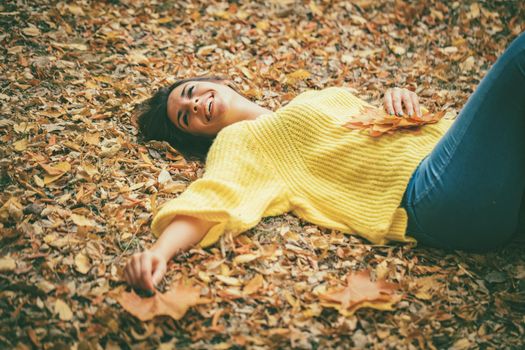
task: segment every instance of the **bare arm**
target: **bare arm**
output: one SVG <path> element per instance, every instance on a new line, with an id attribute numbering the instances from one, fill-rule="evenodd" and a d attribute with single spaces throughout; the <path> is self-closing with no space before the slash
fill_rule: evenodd
<path id="1" fill-rule="evenodd" d="M 159 238 L 152 247 L 142 252 L 134 254 L 128 262 L 124 270 L 124 277 L 130 285 L 147 290 L 153 290 L 155 285 L 159 283 L 166 271 L 167 262 L 175 255 L 190 248 L 201 240 L 208 231 L 215 223 L 201 220 L 193 217 L 179 215 L 167 226 Z"/>
<path id="2" fill-rule="evenodd" d="M 169 224 L 158 239 L 149 250 L 157 253 L 163 256 L 166 260 L 170 260 L 173 256 L 182 251 L 186 251 L 201 240 L 208 231 L 214 224 L 213 222 L 204 221 L 194 217 L 179 215 Z"/>

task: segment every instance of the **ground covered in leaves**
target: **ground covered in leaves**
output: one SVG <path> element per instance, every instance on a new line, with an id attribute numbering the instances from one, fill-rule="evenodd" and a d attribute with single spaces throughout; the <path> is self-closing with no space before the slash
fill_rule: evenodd
<path id="1" fill-rule="evenodd" d="M 257 348 L 513 348 L 525 347 L 525 244 L 518 241 L 500 251 L 482 255 L 405 246 L 373 246 L 361 239 L 311 225 L 291 215 L 264 219 L 257 227 L 234 239 L 227 237 L 210 250 L 194 249 L 172 260 L 160 289 L 163 293 L 180 281 L 195 287 L 200 301 L 181 317 L 158 316 L 145 322 L 127 312 L 117 300 L 128 290 L 120 273 L 130 255 L 151 245 L 150 221 L 158 205 L 175 196 L 202 174 L 202 164 L 186 161 L 164 142 L 138 143 L 131 117 L 134 106 L 177 78 L 216 73 L 231 78 L 245 94 L 268 108 L 277 109 L 303 90 L 345 85 L 355 89 L 357 95 L 380 107 L 383 91 L 397 85 L 415 90 L 428 110 L 457 114 L 495 59 L 525 27 L 524 2 L 418 1 L 270 1 L 264 2 L 116 1 L 13 1 L 0 4 L 0 37 L 2 57 L 0 68 L 0 349 L 42 349 Z M 389 303 L 391 311 L 360 307 L 347 293 L 365 272 L 385 290 L 373 303 Z"/>

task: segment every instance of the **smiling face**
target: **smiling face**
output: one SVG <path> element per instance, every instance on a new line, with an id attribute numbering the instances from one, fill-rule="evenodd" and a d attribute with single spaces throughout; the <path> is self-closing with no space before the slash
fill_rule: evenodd
<path id="1" fill-rule="evenodd" d="M 221 81 L 214 82 L 208 81 L 188 81 L 178 86 L 172 90 L 168 98 L 167 114 L 169 118 L 174 125 L 181 130 L 187 133 L 200 136 L 214 136 L 223 128 L 235 122 L 239 121 L 239 116 L 234 107 L 243 97 L 226 85 Z"/>

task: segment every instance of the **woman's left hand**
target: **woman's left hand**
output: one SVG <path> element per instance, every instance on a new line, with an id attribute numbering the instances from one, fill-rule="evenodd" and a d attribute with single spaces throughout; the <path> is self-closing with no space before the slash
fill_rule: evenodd
<path id="1" fill-rule="evenodd" d="M 387 89 L 384 96 L 384 106 L 386 111 L 392 115 L 396 114 L 400 116 L 404 115 L 405 110 L 409 116 L 413 116 L 415 114 L 419 117 L 421 117 L 421 113 L 418 96 L 413 92 L 405 88 L 400 88 L 396 87 Z"/>

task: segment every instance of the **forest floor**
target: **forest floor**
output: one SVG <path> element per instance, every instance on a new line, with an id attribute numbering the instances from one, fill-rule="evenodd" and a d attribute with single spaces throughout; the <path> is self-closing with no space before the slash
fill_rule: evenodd
<path id="1" fill-rule="evenodd" d="M 525 243 L 517 241 L 493 253 L 477 254 L 395 244 L 379 246 L 353 236 L 309 224 L 291 214 L 263 219 L 255 228 L 235 238 L 225 237 L 214 248 L 194 249 L 173 259 L 156 295 L 168 291 L 182 281 L 196 290 L 198 301 L 176 317 L 158 316 L 143 322 L 123 307 L 122 295 L 135 295 L 122 279 L 122 270 L 129 257 L 155 242 L 150 230 L 152 215 L 161 203 L 177 196 L 190 183 L 202 175 L 203 165 L 185 160 L 165 142 L 140 142 L 132 120 L 133 109 L 158 89 L 181 78 L 214 73 L 231 78 L 246 96 L 274 111 L 302 91 L 340 85 L 355 88 L 356 95 L 380 107 L 385 90 L 396 85 L 416 91 L 423 105 L 432 111 L 446 110 L 454 118 L 492 64 L 514 38 L 525 30 L 525 7 L 521 1 L 311 1 L 223 2 L 219 1 L 108 1 L 21 1 L 0 3 L 1 80 L 0 95 L 0 349 L 147 349 L 194 348 L 199 349 L 284 348 L 509 349 L 525 347 Z M 395 289 L 370 302 L 328 299 L 353 287 L 348 277 L 353 270 L 372 274 L 371 289 L 385 278 Z M 147 303 L 147 296 L 140 294 L 134 304 Z M 504 122 L 504 116 L 494 115 L 494 123 Z"/>

